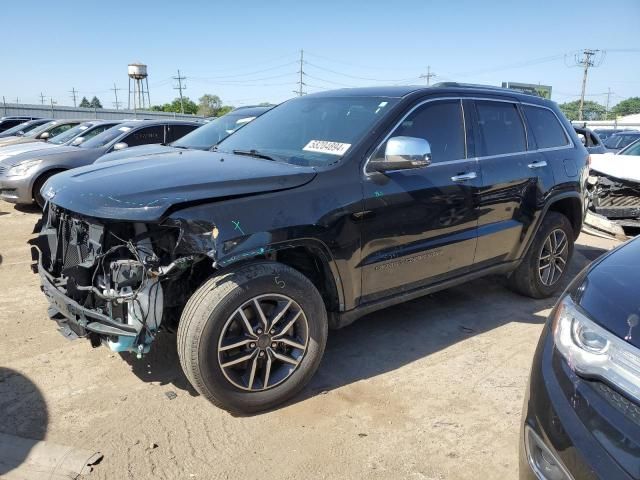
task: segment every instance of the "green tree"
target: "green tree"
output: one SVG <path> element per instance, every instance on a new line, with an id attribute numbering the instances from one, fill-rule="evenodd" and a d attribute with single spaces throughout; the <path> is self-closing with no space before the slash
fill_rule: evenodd
<path id="1" fill-rule="evenodd" d="M 83 97 L 79 105 L 79 107 L 84 108 L 91 108 L 91 104 L 86 97 Z"/>
<path id="2" fill-rule="evenodd" d="M 584 103 L 583 110 L 583 120 L 597 120 L 605 118 L 606 108 L 596 102 L 586 100 Z M 560 104 L 559 106 L 562 111 L 569 120 L 579 120 L 579 110 L 580 100 Z"/>
<path id="3" fill-rule="evenodd" d="M 91 99 L 90 106 L 92 108 L 98 109 L 102 109 L 103 107 L 99 99 L 95 96 Z"/>
<path id="4" fill-rule="evenodd" d="M 613 107 L 611 112 L 613 113 L 615 117 L 623 116 L 640 113 L 640 97 L 631 97 L 623 100 Z"/>
<path id="5" fill-rule="evenodd" d="M 190 97 L 183 97 L 182 103 L 184 107 L 184 114 L 196 114 L 198 110 L 197 104 L 188 98 Z M 181 102 L 180 98 L 176 98 L 169 104 L 165 104 L 164 111 L 179 113 L 181 113 Z"/>
<path id="6" fill-rule="evenodd" d="M 224 106 L 223 106 L 217 110 L 216 115 L 218 117 L 226 114 L 233 110 L 234 110 L 235 107 L 228 105 Z"/>
<path id="7" fill-rule="evenodd" d="M 210 94 L 205 94 L 199 98 L 199 101 L 197 113 L 200 115 L 207 117 L 215 116 L 219 116 L 218 111 L 223 107 L 222 101 L 219 96 Z"/>

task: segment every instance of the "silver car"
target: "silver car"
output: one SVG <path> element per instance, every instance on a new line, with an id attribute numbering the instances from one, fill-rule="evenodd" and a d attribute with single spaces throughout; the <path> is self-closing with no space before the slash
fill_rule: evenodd
<path id="1" fill-rule="evenodd" d="M 125 149 L 131 146 L 171 142 L 200 126 L 200 123 L 181 120 L 141 120 L 121 123 L 76 146 L 68 145 L 59 146 L 54 149 L 38 150 L 0 161 L 0 198 L 11 203 L 22 204 L 30 204 L 34 201 L 42 207 L 46 203 L 39 192 L 48 178 L 62 171 L 91 164 L 99 157 L 109 152 Z"/>
<path id="2" fill-rule="evenodd" d="M 14 144 L 34 142 L 44 142 L 77 125 L 83 122 L 85 120 L 52 120 L 36 128 L 21 136 L 18 135 L 0 138 L 0 147 Z"/>

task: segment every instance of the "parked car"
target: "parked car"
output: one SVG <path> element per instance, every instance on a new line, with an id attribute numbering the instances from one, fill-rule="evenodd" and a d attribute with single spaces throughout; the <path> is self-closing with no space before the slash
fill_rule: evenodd
<path id="1" fill-rule="evenodd" d="M 8 202 L 20 204 L 30 204 L 35 201 L 41 208 L 45 202 L 40 193 L 41 187 L 48 178 L 63 171 L 93 163 L 97 158 L 110 151 L 123 149 L 133 146 L 154 143 L 163 143 L 198 127 L 199 123 L 180 120 L 143 120 L 125 122 L 110 128 L 77 146 L 66 145 L 51 149 L 34 151 L 27 157 L 22 155 L 18 158 L 4 159 L 0 165 L 0 198 Z"/>
<path id="2" fill-rule="evenodd" d="M 35 128 L 23 135 L 17 135 L 1 138 L 0 139 L 0 147 L 4 147 L 10 145 L 33 142 L 44 142 L 51 138 L 60 134 L 84 121 L 82 120 L 52 120 Z"/>
<path id="3" fill-rule="evenodd" d="M 543 330 L 535 355 L 524 403 L 520 453 L 520 480 L 549 479 L 565 480 L 582 479 L 640 479 L 640 334 L 637 327 L 640 322 L 640 296 L 637 289 L 640 284 L 640 238 L 636 238 L 603 256 L 584 271 L 574 280 L 553 309 Z"/>
<path id="4" fill-rule="evenodd" d="M 584 127 L 577 127 L 573 126 L 580 139 L 585 146 L 588 152 L 594 154 L 603 154 L 607 151 L 598 135 L 592 130 L 588 128 Z"/>
<path id="5" fill-rule="evenodd" d="M 0 133 L 0 138 L 12 136 L 21 136 L 39 126 L 51 121 L 51 119 L 38 119 L 34 120 L 27 120 L 23 122 Z"/>
<path id="6" fill-rule="evenodd" d="M 143 158 L 144 156 L 175 151 L 176 148 L 189 149 L 208 150 L 239 128 L 243 126 L 270 109 L 273 106 L 258 106 L 256 107 L 241 107 L 221 117 L 214 119 L 172 143 L 164 144 L 143 145 L 125 150 L 109 153 L 97 159 L 94 163 L 99 163 L 122 159 Z"/>
<path id="7" fill-rule="evenodd" d="M 216 151 L 178 150 L 158 158 L 102 163 L 55 175 L 41 189 L 48 202 L 40 236 L 34 239 L 37 267 L 51 313 L 69 338 L 82 337 L 120 352 L 129 351 L 141 356 L 149 350 L 160 327 L 178 328 L 178 356 L 188 379 L 209 401 L 234 412 L 253 412 L 273 407 L 294 395 L 310 380 L 322 357 L 329 327 L 339 328 L 370 312 L 489 274 L 506 274 L 513 289 L 530 297 L 547 297 L 558 292 L 583 221 L 588 152 L 554 102 L 501 88 L 448 84 L 444 86 L 345 89 L 297 97 L 270 110 L 220 142 Z"/>
<path id="8" fill-rule="evenodd" d="M 19 116 L 6 116 L 4 117 L 0 117 L 0 133 L 8 129 L 16 126 L 26 121 L 31 120 L 38 118 L 39 117 Z"/>
<path id="9" fill-rule="evenodd" d="M 10 145 L 3 147 L 0 151 L 0 163 L 8 158 L 29 155 L 33 152 L 57 147 L 61 145 L 71 145 L 76 146 L 85 141 L 122 122 L 118 121 L 93 120 L 93 121 L 84 122 L 52 138 L 46 142 L 34 142 Z"/>
<path id="10" fill-rule="evenodd" d="M 630 131 L 635 131 L 637 130 L 629 129 L 625 129 L 605 128 L 596 128 L 598 129 L 594 129 L 594 132 L 598 134 L 599 137 L 603 142 L 611 136 L 618 133 Z"/>
<path id="11" fill-rule="evenodd" d="M 640 131 L 627 131 L 625 132 L 617 133 L 609 137 L 604 141 L 604 145 L 608 152 L 616 152 L 620 150 L 640 138 Z"/>
<path id="12" fill-rule="evenodd" d="M 615 154 L 609 153 L 602 155 L 591 155 L 591 177 L 588 191 L 591 201 L 591 209 L 624 227 L 640 227 L 640 138 Z"/>

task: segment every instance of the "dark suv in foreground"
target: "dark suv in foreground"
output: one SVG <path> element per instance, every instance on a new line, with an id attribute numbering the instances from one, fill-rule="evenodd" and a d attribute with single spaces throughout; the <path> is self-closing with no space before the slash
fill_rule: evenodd
<path id="1" fill-rule="evenodd" d="M 554 102 L 498 88 L 446 84 L 428 88 L 410 87 L 347 89 L 296 98 L 275 107 L 223 140 L 214 151 L 178 151 L 151 159 L 115 161 L 72 170 L 52 177 L 41 190 L 48 203 L 37 244 L 39 274 L 53 314 L 68 337 L 88 337 L 94 346 L 105 344 L 115 351 L 147 352 L 161 327 L 178 328 L 177 346 L 183 369 L 194 387 L 215 404 L 233 411 L 251 412 L 270 408 L 295 394 L 310 380 L 323 355 L 329 327 L 341 327 L 370 312 L 487 274 L 507 274 L 514 289 L 532 297 L 546 297 L 557 292 L 582 224 L 588 153 Z"/>

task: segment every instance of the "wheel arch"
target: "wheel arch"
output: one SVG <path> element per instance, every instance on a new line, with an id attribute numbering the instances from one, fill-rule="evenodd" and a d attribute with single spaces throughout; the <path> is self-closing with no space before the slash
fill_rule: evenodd
<path id="1" fill-rule="evenodd" d="M 69 169 L 58 166 L 51 166 L 38 172 L 37 175 L 34 175 L 32 182 L 30 186 L 30 190 L 33 198 L 35 199 L 36 193 L 35 189 L 39 181 L 45 176 L 49 177 L 63 172 Z"/>

